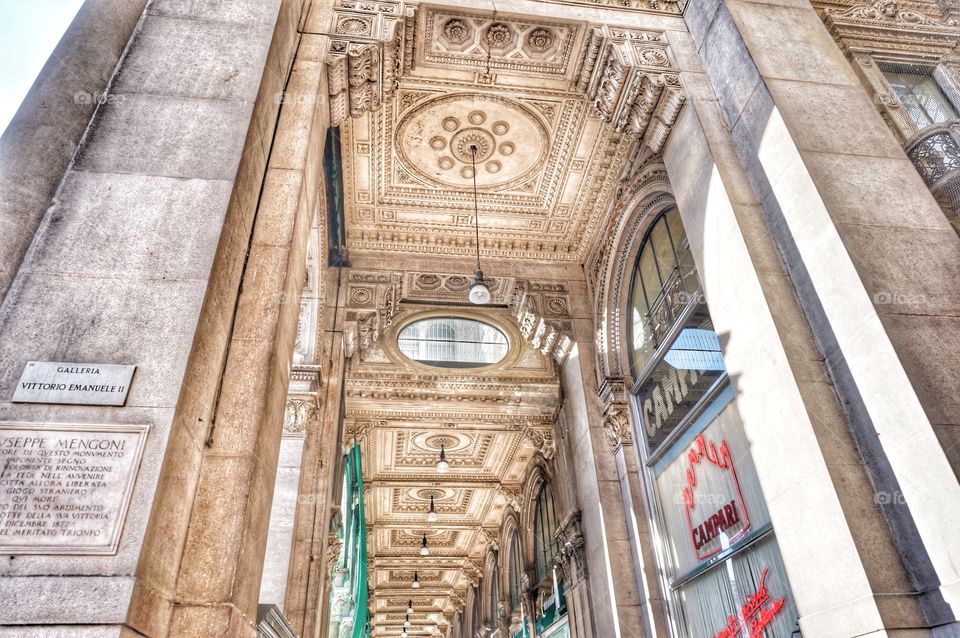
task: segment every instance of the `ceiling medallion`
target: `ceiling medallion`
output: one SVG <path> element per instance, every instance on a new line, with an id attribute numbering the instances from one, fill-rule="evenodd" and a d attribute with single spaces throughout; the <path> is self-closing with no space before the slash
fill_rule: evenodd
<path id="1" fill-rule="evenodd" d="M 461 130 L 454 134 L 450 144 L 452 152 L 455 158 L 466 164 L 471 164 L 473 159 L 470 148 L 473 144 L 477 147 L 476 162 L 482 162 L 488 159 L 496 150 L 496 142 L 493 135 L 480 128 L 470 128 Z"/>
<path id="2" fill-rule="evenodd" d="M 545 164 L 549 149 L 550 133 L 537 114 L 518 102 L 495 95 L 477 94 L 456 94 L 442 96 L 422 102 L 405 114 L 397 124 L 395 145 L 404 168 L 441 186 L 460 188 L 472 187 L 474 175 L 471 146 L 477 146 L 475 183 L 479 189 L 504 190 L 529 181 Z"/>
<path id="3" fill-rule="evenodd" d="M 555 39 L 552 32 L 548 28 L 538 27 L 531 31 L 527 37 L 527 46 L 532 50 L 539 53 L 544 52 L 551 48 Z"/>
<path id="4" fill-rule="evenodd" d="M 443 27 L 444 36 L 451 42 L 457 44 L 463 43 L 470 36 L 470 30 L 462 19 L 456 18 L 452 18 L 445 23 Z"/>
<path id="5" fill-rule="evenodd" d="M 513 38 L 513 32 L 507 24 L 500 22 L 495 22 L 490 25 L 487 30 L 486 37 L 488 44 L 495 48 L 504 48 L 509 45 Z"/>
<path id="6" fill-rule="evenodd" d="M 457 437 L 440 435 L 426 437 L 422 444 L 424 448 L 435 451 L 439 451 L 443 447 L 453 449 L 462 447 L 466 444 Z"/>

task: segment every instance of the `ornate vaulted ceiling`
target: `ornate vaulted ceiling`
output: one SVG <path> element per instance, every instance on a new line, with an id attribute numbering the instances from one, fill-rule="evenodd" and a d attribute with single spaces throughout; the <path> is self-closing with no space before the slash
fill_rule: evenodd
<path id="1" fill-rule="evenodd" d="M 403 257 L 473 256 L 475 249 L 473 181 L 477 180 L 482 257 L 581 265 L 602 225 L 626 162 L 639 144 L 659 152 L 682 104 L 682 94 L 663 32 L 553 17 L 588 15 L 569 8 L 538 16 L 415 3 L 341 1 L 332 25 L 329 76 L 332 120 L 341 127 L 347 246 L 352 254 L 375 255 L 385 269 L 348 274 L 345 334 L 349 359 L 345 383 L 345 442 L 362 445 L 373 628 L 377 636 L 399 636 L 408 600 L 414 600 L 414 636 L 449 623 L 480 574 L 485 548 L 496 537 L 507 506 L 519 506 L 521 483 L 536 455 L 551 456 L 560 389 L 553 359 L 568 349 L 569 300 L 565 283 L 524 281 L 522 273 L 492 280 L 493 303 L 478 315 L 503 329 L 511 348 L 503 364 L 477 370 L 436 370 L 407 360 L 396 346 L 397 330 L 419 316 L 476 313 L 465 300 L 470 273 L 402 272 Z M 652 0 L 598 0 L 590 5 L 678 13 L 678 4 Z M 452 468 L 448 475 L 434 471 L 442 443 Z M 432 495 L 441 520 L 425 521 Z M 424 533 L 430 545 L 430 557 L 417 554 Z M 423 588 L 410 588 L 415 569 Z"/>
<path id="2" fill-rule="evenodd" d="M 552 358 L 526 344 L 508 308 L 486 309 L 480 314 L 455 310 L 454 314 L 491 321 L 507 334 L 511 346 L 502 363 L 472 371 L 433 368 L 408 360 L 396 347 L 396 335 L 402 327 L 419 318 L 452 313 L 449 306 L 408 302 L 405 296 L 378 340 L 356 351 L 349 364 L 345 382 L 345 442 L 357 441 L 361 444 L 368 536 L 368 566 L 372 595 L 371 612 L 376 635 L 399 634 L 408 600 L 413 600 L 416 612 L 410 620 L 418 628 L 446 625 L 462 604 L 467 590 L 479 577 L 486 545 L 497 536 L 507 505 L 519 506 L 522 479 L 536 453 L 552 455 L 553 424 L 559 405 L 560 390 Z M 442 476 L 435 471 L 442 444 L 451 470 Z M 432 495 L 439 518 L 434 524 L 425 521 Z M 431 555 L 423 557 L 418 554 L 423 534 L 428 540 Z M 410 589 L 414 570 L 423 586 L 418 590 Z"/>

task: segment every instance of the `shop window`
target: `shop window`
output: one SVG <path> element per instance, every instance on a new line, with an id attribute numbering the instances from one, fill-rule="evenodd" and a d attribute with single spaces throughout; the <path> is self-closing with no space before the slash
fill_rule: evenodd
<path id="1" fill-rule="evenodd" d="M 415 321 L 401 330 L 398 336 L 398 345 L 401 352 L 408 357 L 418 362 L 435 367 L 448 368 L 476 368 L 498 363 L 507 353 L 509 345 L 506 336 L 497 328 L 489 324 L 471 319 L 451 317 L 438 317 Z"/>
<path id="2" fill-rule="evenodd" d="M 554 534 L 558 526 L 556 516 L 554 500 L 549 486 L 546 482 L 541 489 L 536 499 L 534 529 L 534 540 L 536 556 L 536 575 L 539 582 L 551 576 L 551 567 L 557 551 L 557 544 L 554 538 Z"/>
<path id="3" fill-rule="evenodd" d="M 883 72 L 888 82 L 911 119 L 920 129 L 954 121 L 958 119 L 956 110 L 931 73 L 907 72 L 888 70 Z"/>
<path id="4" fill-rule="evenodd" d="M 677 209 L 669 209 L 653 222 L 638 253 L 630 299 L 633 320 L 629 337 L 633 346 L 634 395 L 647 445 L 640 449 L 647 468 L 647 490 L 658 505 L 654 522 L 664 551 L 661 566 L 668 582 L 675 635 L 691 638 L 713 638 L 717 635 L 786 638 L 796 635 L 797 615 L 762 491 L 725 369 L 720 339 L 713 328 Z"/>

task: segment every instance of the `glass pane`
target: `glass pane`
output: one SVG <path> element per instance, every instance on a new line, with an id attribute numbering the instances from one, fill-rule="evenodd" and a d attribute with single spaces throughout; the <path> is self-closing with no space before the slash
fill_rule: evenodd
<path id="1" fill-rule="evenodd" d="M 666 219 L 677 257 L 679 271 L 684 280 L 684 289 L 691 294 L 698 291 L 700 287 L 695 265 L 679 212 L 675 209 L 666 214 Z"/>
<path id="2" fill-rule="evenodd" d="M 678 217 L 677 213 L 670 213 L 659 220 L 651 232 L 650 237 L 659 267 L 661 276 L 665 284 L 676 267 L 676 261 L 673 246 L 670 235 L 667 229 L 667 217 L 672 216 Z"/>
<path id="3" fill-rule="evenodd" d="M 650 332 L 648 328 L 647 317 L 648 307 L 646 302 L 639 271 L 638 269 L 634 274 L 629 312 L 631 346 L 634 370 L 636 374 L 640 373 L 646 363 L 653 354 L 654 349 Z"/>
<path id="4" fill-rule="evenodd" d="M 685 622 L 690 638 L 712 638 L 727 631 L 727 635 L 755 635 L 748 630 L 755 626 L 757 634 L 769 638 L 788 638 L 799 635 L 797 624 L 798 613 L 793 600 L 775 538 L 770 536 L 761 541 L 683 586 L 678 592 L 685 618 Z M 735 631 L 745 625 L 744 631 Z"/>
<path id="5" fill-rule="evenodd" d="M 402 353 L 414 360 L 429 365 L 445 368 L 472 368 L 493 364 L 503 359 L 508 349 L 508 342 L 505 336 L 494 326 L 470 319 L 443 317 L 417 321 L 402 329 L 398 336 L 398 345 Z"/>
<path id="6" fill-rule="evenodd" d="M 906 73 L 888 71 L 883 73 L 913 122 L 920 128 L 956 120 L 957 115 L 955 110 L 932 76 L 928 74 Z"/>
<path id="7" fill-rule="evenodd" d="M 642 249 L 639 264 L 639 273 L 645 294 L 647 305 L 652 305 L 657 298 L 662 287 L 662 282 L 660 278 L 655 259 L 653 248 L 650 243 L 646 243 Z"/>
<path id="8" fill-rule="evenodd" d="M 658 447 L 691 411 L 724 372 L 724 366 L 719 341 L 714 331 L 705 304 L 700 304 L 692 314 L 667 352 L 641 386 L 637 393 L 642 421 L 646 432 L 648 449 L 652 451 Z"/>

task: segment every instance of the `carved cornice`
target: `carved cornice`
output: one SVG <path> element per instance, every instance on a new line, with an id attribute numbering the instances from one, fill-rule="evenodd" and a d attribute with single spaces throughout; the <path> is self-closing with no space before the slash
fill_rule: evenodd
<path id="1" fill-rule="evenodd" d="M 845 8 L 830 8 L 823 11 L 824 23 L 842 48 L 853 53 L 889 54 L 894 62 L 901 56 L 936 62 L 943 56 L 951 54 L 955 51 L 960 34 L 960 27 L 955 19 L 929 15 L 903 8 L 894 0 L 876 0 L 871 3 Z"/>
<path id="2" fill-rule="evenodd" d="M 534 282 L 526 280 L 518 280 L 509 304 L 512 313 L 524 338 L 532 347 L 553 358 L 557 363 L 562 364 L 568 355 L 574 343 L 570 336 L 572 326 L 569 311 L 569 294 L 565 283 L 559 282 Z"/>
<path id="3" fill-rule="evenodd" d="M 404 71 L 407 58 L 408 38 L 412 48 L 412 17 L 414 9 L 405 5 L 402 1 L 357 2 L 341 1 L 334 10 L 332 30 L 326 59 L 331 126 L 338 126 L 350 117 L 358 117 L 369 111 L 376 110 L 380 104 L 391 97 Z"/>
<path id="4" fill-rule="evenodd" d="M 591 28 L 576 80 L 576 87 L 585 94 L 603 120 L 611 124 L 616 131 L 638 138 L 655 152 L 660 152 L 685 100 L 678 74 L 670 63 L 665 38 L 662 33 L 629 30 L 602 25 Z"/>
<path id="5" fill-rule="evenodd" d="M 394 273 L 353 271 L 348 277 L 346 307 L 343 329 L 345 349 L 345 356 L 349 358 L 375 345 L 383 331 L 387 329 L 391 324 L 399 303 L 401 284 L 400 275 Z"/>
<path id="6" fill-rule="evenodd" d="M 402 299 L 424 302 L 461 303 L 468 303 L 468 296 L 472 278 L 466 276 L 462 273 L 448 273 L 418 272 L 413 271 L 404 273 L 402 288 Z M 514 277 L 500 277 L 486 276 L 491 294 L 491 304 L 506 304 L 514 285 Z"/>

